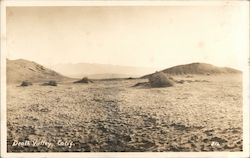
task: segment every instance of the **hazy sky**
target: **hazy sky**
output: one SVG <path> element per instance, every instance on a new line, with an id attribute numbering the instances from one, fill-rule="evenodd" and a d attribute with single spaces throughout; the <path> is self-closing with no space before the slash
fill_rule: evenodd
<path id="1" fill-rule="evenodd" d="M 41 64 L 72 63 L 82 62 L 137 66 L 166 68 L 170 66 L 194 62 L 204 62 L 214 64 L 220 66 L 229 66 L 240 69 L 243 63 L 244 53 L 247 53 L 248 44 L 248 27 L 247 10 L 239 6 L 167 6 L 129 7 L 118 7 L 31 7 L 7 8 L 7 57 L 11 59 L 23 58 L 35 61 Z"/>

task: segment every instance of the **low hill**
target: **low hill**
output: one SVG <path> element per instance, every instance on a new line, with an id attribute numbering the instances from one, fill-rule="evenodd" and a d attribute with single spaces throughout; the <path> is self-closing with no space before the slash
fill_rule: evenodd
<path id="1" fill-rule="evenodd" d="M 194 74 L 206 75 L 209 74 L 209 75 L 216 74 L 226 74 L 237 73 L 241 73 L 241 71 L 232 68 L 226 67 L 218 67 L 210 64 L 204 63 L 190 63 L 192 64 L 180 65 L 176 66 L 166 69 L 165 69 L 160 72 L 163 72 L 167 74 L 173 75 L 177 75 Z M 149 74 L 142 77 L 143 78 L 147 78 L 153 74 Z"/>
<path id="2" fill-rule="evenodd" d="M 9 60 L 7 59 L 7 83 L 15 83 L 20 82 L 26 80 L 28 80 L 32 82 L 38 82 L 50 80 L 54 80 L 59 81 L 68 79 L 70 79 L 60 74 L 41 65 L 34 62 L 22 59 L 14 60 Z"/>

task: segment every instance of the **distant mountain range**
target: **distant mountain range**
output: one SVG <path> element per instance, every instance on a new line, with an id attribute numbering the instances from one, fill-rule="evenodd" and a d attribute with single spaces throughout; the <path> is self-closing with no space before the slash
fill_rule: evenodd
<path id="1" fill-rule="evenodd" d="M 146 74 L 155 72 L 158 69 L 154 68 L 137 67 L 127 66 L 114 65 L 106 64 L 84 63 L 70 64 L 71 63 L 67 64 L 59 64 L 51 66 L 49 67 L 52 69 L 64 75 L 71 77 L 77 78 L 81 78 L 85 76 L 93 79 L 97 79 L 116 78 L 137 77 L 139 77 Z"/>
<path id="2" fill-rule="evenodd" d="M 226 67 L 218 67 L 210 64 L 204 63 L 192 63 L 190 64 L 180 65 L 168 68 L 161 71 L 159 72 L 162 72 L 166 74 L 175 75 L 180 75 L 193 74 L 206 75 L 223 74 L 230 74 L 241 73 L 241 71 L 232 68 Z M 149 74 L 142 77 L 143 78 L 147 78 L 151 76 L 153 74 Z"/>
<path id="3" fill-rule="evenodd" d="M 7 83 L 11 83 L 20 82 L 26 80 L 28 80 L 34 82 L 38 82 L 50 80 L 55 80 L 59 81 L 68 79 L 68 77 L 66 77 L 60 74 L 41 65 L 34 62 L 22 59 L 14 60 L 8 60 L 7 58 Z"/>

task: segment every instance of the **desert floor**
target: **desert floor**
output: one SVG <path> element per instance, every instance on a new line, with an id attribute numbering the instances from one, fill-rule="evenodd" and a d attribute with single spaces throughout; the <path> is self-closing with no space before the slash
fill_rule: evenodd
<path id="1" fill-rule="evenodd" d="M 217 76 L 172 76 L 177 80 L 185 80 L 184 84 L 177 84 L 173 87 L 163 88 L 152 88 L 132 87 L 135 83 L 146 81 L 142 79 L 130 80 L 104 81 L 96 81 L 95 83 L 85 84 L 62 83 L 55 87 L 36 84 L 28 87 L 20 87 L 16 84 L 11 84 L 7 86 L 7 128 L 8 152 L 67 151 L 91 151 L 95 152 L 108 151 L 242 151 L 243 120 L 242 111 L 242 78 L 238 75 L 219 75 Z M 32 144 L 33 141 L 41 143 L 37 145 Z M 12 145 L 17 141 L 20 145 Z M 21 144 L 26 141 L 31 143 Z"/>

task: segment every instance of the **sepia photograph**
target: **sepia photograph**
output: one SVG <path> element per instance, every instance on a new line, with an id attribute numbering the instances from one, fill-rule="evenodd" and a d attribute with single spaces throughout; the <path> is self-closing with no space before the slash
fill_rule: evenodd
<path id="1" fill-rule="evenodd" d="M 186 153 L 218 152 L 243 153 L 248 146 L 249 140 L 245 140 L 244 135 L 249 135 L 249 119 L 244 123 L 245 117 L 249 118 L 249 111 L 244 111 L 244 106 L 249 106 L 249 102 L 245 101 L 245 96 L 249 97 L 244 89 L 249 89 L 249 85 L 244 78 L 249 74 L 249 2 L 237 2 L 221 1 L 212 5 L 197 4 L 193 3 L 182 5 L 153 5 L 143 5 L 143 3 L 132 5 L 86 5 L 16 6 L 5 6 L 5 27 L 6 39 L 0 43 L 6 45 L 5 53 L 1 51 L 1 63 L 4 59 L 5 66 L 0 66 L 6 73 L 4 83 L 1 75 L 1 84 L 5 84 L 6 112 L 6 153 L 58 153 L 62 152 L 73 153 L 134 153 Z"/>

